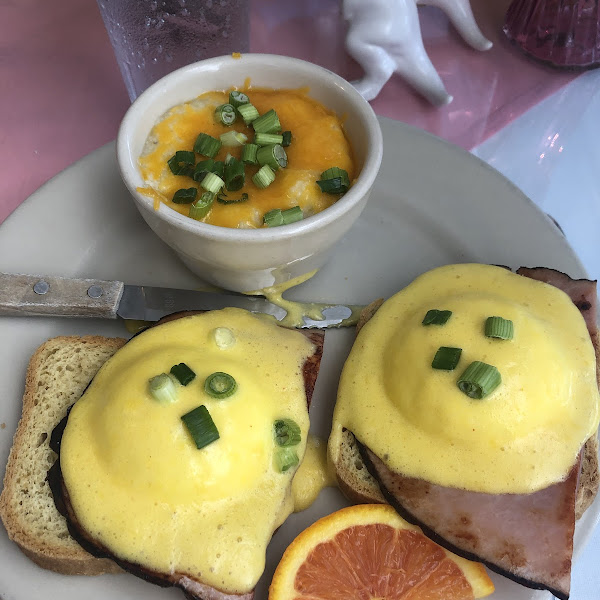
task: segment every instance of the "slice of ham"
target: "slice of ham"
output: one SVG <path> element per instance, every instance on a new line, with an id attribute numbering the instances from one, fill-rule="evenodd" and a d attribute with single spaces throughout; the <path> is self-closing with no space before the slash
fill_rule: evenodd
<path id="1" fill-rule="evenodd" d="M 531 494 L 487 494 L 436 485 L 422 480 L 406 477 L 389 469 L 375 454 L 357 440 L 366 466 L 379 483 L 386 500 L 407 520 L 420 526 L 429 537 L 441 545 L 465 558 L 482 562 L 491 569 L 533 589 L 547 589 L 561 600 L 569 599 L 571 563 L 575 522 L 575 505 L 581 462 L 581 454 L 565 480 Z M 574 280 L 561 272 L 545 268 L 521 268 L 516 273 L 548 283 L 565 291 L 582 313 L 598 355 L 598 339 L 596 323 L 596 282 L 587 280 Z"/>
<path id="2" fill-rule="evenodd" d="M 373 452 L 363 446 L 360 450 L 368 469 L 377 479 L 385 497 L 403 518 L 420 526 L 426 535 L 444 547 L 468 559 L 482 562 L 491 569 L 533 589 L 548 589 L 558 598 L 565 600 L 569 597 L 572 544 L 575 521 L 574 512 L 579 463 L 574 466 L 566 480 L 532 494 L 509 495 L 505 494 L 487 494 L 439 486 L 422 480 L 405 477 L 390 470 Z"/>

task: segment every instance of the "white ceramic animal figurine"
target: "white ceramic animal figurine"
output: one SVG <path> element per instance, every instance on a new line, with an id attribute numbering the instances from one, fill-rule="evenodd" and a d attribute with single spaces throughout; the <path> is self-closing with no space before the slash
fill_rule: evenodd
<path id="1" fill-rule="evenodd" d="M 344 17 L 349 23 L 346 45 L 348 52 L 365 70 L 364 78 L 353 83 L 366 100 L 374 99 L 395 71 L 434 105 L 448 104 L 452 100 L 424 48 L 418 16 L 417 4 L 435 5 L 444 11 L 465 41 L 473 48 L 479 50 L 488 50 L 493 45 L 481 32 L 476 23 L 468 0 L 343 0 Z"/>

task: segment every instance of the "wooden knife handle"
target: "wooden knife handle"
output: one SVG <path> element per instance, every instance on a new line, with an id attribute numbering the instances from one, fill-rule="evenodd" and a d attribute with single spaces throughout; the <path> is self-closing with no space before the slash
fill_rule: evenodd
<path id="1" fill-rule="evenodd" d="M 90 279 L 75 279 L 55 277 L 0 273 L 0 315 L 33 316 L 91 317 L 96 318 L 116 318 L 118 305 L 125 285 L 121 282 Z"/>

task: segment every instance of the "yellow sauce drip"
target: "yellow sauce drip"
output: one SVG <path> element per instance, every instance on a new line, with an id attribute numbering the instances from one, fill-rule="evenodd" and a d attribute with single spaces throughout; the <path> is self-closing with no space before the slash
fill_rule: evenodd
<path id="1" fill-rule="evenodd" d="M 305 217 L 321 211 L 335 202 L 339 197 L 322 193 L 316 183 L 323 171 L 335 165 L 347 171 L 351 181 L 357 176 L 356 169 L 349 143 L 344 133 L 341 120 L 332 112 L 308 96 L 307 90 L 244 88 L 244 92 L 249 94 L 251 102 L 261 115 L 273 108 L 279 116 L 283 131 L 290 130 L 293 136 L 291 145 L 285 148 L 288 158 L 288 166 L 277 171 L 275 181 L 266 189 L 258 189 L 250 179 L 259 167 L 246 166 L 246 184 L 238 192 L 226 192 L 229 199 L 236 199 L 246 192 L 250 200 L 236 204 L 223 205 L 215 201 L 212 208 L 203 221 L 215 225 L 236 228 L 254 228 L 263 226 L 262 219 L 265 213 L 274 208 L 286 209 L 295 206 L 301 206 Z M 189 204 L 175 204 L 170 200 L 177 189 L 195 187 L 203 191 L 192 178 L 172 175 L 167 163 L 177 150 L 191 150 L 198 135 L 203 132 L 217 138 L 223 133 L 233 130 L 246 134 L 250 144 L 254 137 L 254 130 L 239 119 L 229 128 L 214 121 L 214 108 L 228 101 L 228 92 L 208 92 L 193 101 L 171 108 L 152 130 L 145 150 L 139 161 L 142 176 L 147 185 L 138 190 L 155 200 L 163 203 L 184 215 L 189 215 Z M 242 147 L 222 147 L 215 159 L 223 161 L 228 153 L 240 159 Z"/>
<path id="2" fill-rule="evenodd" d="M 309 433 L 305 456 L 297 471 L 292 484 L 292 492 L 294 507 L 294 512 L 300 512 L 310 507 L 318 496 L 322 489 L 329 486 L 335 486 L 336 482 L 335 478 L 330 472 L 327 462 L 327 444 L 322 440 Z"/>
<path id="3" fill-rule="evenodd" d="M 304 455 L 309 424 L 302 366 L 314 347 L 304 336 L 241 310 L 232 308 L 184 318 L 147 330 L 131 340 L 105 364 L 71 412 L 62 440 L 60 459 L 63 476 L 78 520 L 81 525 L 118 557 L 163 573 L 175 572 L 188 574 L 227 592 L 243 593 L 253 589 L 264 568 L 266 547 L 275 528 L 292 512 L 291 485 L 295 469 L 282 473 L 275 470 L 273 460 L 276 449 L 272 426 L 277 418 L 292 418 L 301 426 L 302 440 L 296 449 L 301 460 Z M 178 398 L 171 404 L 159 404 L 148 392 L 148 379 L 183 361 L 198 375 L 188 386 L 177 386 Z M 207 407 L 219 431 L 220 439 L 198 451 L 180 417 L 202 404 Z M 204 379 L 217 370 L 231 374 L 239 385 L 235 394 L 224 401 L 211 398 L 203 390 Z M 224 349 L 217 347 L 212 332 L 223 325 L 235 334 L 235 344 Z"/>
<path id="4" fill-rule="evenodd" d="M 395 471 L 441 485 L 491 493 L 531 493 L 563 479 L 572 467 L 584 441 L 599 428 L 599 397 L 596 379 L 594 350 L 582 316 L 566 294 L 552 286 L 492 266 L 471 264 L 440 267 L 417 278 L 412 284 L 385 302 L 358 335 L 342 373 L 329 444 L 332 461 L 336 460 L 342 428 L 347 427 Z M 483 400 L 472 400 L 458 389 L 457 380 L 466 367 L 475 359 L 496 366 L 502 375 L 502 384 Z M 484 337 L 484 324 L 487 316 L 501 316 L 514 322 L 514 339 L 505 341 Z M 431 369 L 431 362 L 439 346 L 461 347 L 463 353 L 456 369 L 450 372 Z M 421 322 L 428 309 L 452 310 L 452 316 L 445 326 L 423 326 Z"/>
<path id="5" fill-rule="evenodd" d="M 310 272 L 291 279 L 285 282 L 251 292 L 247 292 L 248 295 L 261 295 L 274 304 L 284 309 L 287 313 L 283 319 L 279 322 L 282 326 L 293 328 L 301 327 L 304 323 L 303 316 L 307 316 L 317 321 L 323 319 L 323 304 L 319 303 L 300 302 L 283 298 L 283 293 L 290 289 L 303 283 L 314 276 L 318 269 L 316 269 Z M 358 320 L 362 307 L 348 305 L 352 310 L 351 316 L 344 320 L 344 326 L 353 326 Z"/>

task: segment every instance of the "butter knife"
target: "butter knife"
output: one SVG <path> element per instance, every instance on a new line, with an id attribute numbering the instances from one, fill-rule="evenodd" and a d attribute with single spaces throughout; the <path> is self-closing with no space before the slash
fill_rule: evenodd
<path id="1" fill-rule="evenodd" d="M 188 310 L 214 310 L 229 307 L 243 308 L 249 311 L 268 314 L 280 321 L 287 315 L 287 311 L 263 297 L 231 293 L 218 293 L 193 290 L 131 285 L 118 281 L 111 281 L 0 273 L 0 315 L 102 318 L 114 319 L 119 318 L 146 321 L 156 321 L 168 314 Z M 333 303 L 314 303 L 310 302 L 311 316 L 304 313 L 300 323 L 295 324 L 300 328 L 321 328 L 350 326 L 355 324 L 360 307 Z M 314 312 L 323 318 L 315 319 Z"/>

